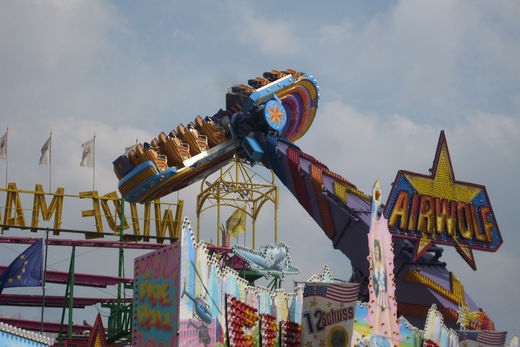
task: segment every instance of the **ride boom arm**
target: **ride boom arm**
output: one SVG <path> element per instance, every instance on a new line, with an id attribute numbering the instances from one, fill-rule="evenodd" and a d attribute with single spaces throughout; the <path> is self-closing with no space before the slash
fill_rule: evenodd
<path id="1" fill-rule="evenodd" d="M 370 223 L 371 197 L 358 190 L 354 185 L 339 175 L 330 171 L 325 165 L 313 157 L 301 151 L 293 142 L 305 134 L 314 119 L 318 105 L 319 89 L 317 82 L 311 74 L 298 72 L 290 69 L 283 71 L 273 70 L 248 81 L 248 85 L 235 85 L 226 93 L 226 110 L 221 110 L 211 117 L 203 119 L 199 116 L 185 128 L 182 124 L 167 133 L 163 132 L 149 142 L 137 145 L 114 161 L 114 170 L 119 180 L 119 190 L 126 201 L 145 203 L 180 189 L 214 172 L 226 164 L 236 155 L 253 165 L 260 162 L 273 171 L 323 230 L 335 248 L 340 249 L 350 260 L 354 269 L 362 274 L 362 278 L 368 278 L 368 264 L 366 257 L 368 253 L 367 238 Z"/>
<path id="2" fill-rule="evenodd" d="M 226 95 L 226 110 L 220 110 L 214 115 L 203 119 L 199 116 L 186 127 L 181 124 L 169 132 L 163 132 L 147 143 L 139 144 L 113 161 L 115 173 L 119 179 L 118 187 L 125 200 L 132 203 L 146 203 L 187 186 L 209 175 L 228 163 L 235 155 L 253 165 L 260 162 L 274 172 L 321 228 L 332 242 L 334 248 L 339 249 L 350 259 L 353 269 L 353 280 L 361 284 L 360 295 L 362 299 L 368 297 L 369 264 L 367 260 L 371 202 L 372 197 L 361 192 L 351 183 L 339 175 L 330 171 L 325 165 L 302 151 L 292 143 L 305 134 L 314 119 L 318 105 L 319 89 L 317 82 L 312 75 L 288 69 L 284 71 L 273 70 L 248 81 L 248 85 L 237 85 L 230 88 Z M 412 261 L 414 245 L 403 239 L 394 239 L 396 278 L 400 286 L 397 296 L 402 292 L 404 303 L 435 303 L 442 308 L 445 304 L 423 286 L 418 300 L 406 294 L 408 290 L 418 290 L 407 282 L 405 275 L 411 266 L 425 274 L 429 271 L 439 276 L 450 276 L 443 263 L 438 260 L 443 250 L 434 245 L 416 261 Z M 476 307 L 471 300 L 470 306 Z"/>

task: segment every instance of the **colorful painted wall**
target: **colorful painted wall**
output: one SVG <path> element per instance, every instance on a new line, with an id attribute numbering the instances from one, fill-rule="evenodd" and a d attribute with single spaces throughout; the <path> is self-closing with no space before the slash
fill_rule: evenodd
<path id="1" fill-rule="evenodd" d="M 303 288 L 298 288 L 294 294 L 281 289 L 272 291 L 262 286 L 252 287 L 232 269 L 227 267 L 220 267 L 217 254 L 210 255 L 204 242 L 196 243 L 194 238 L 189 220 L 185 218 L 181 228 L 180 240 L 172 245 L 135 259 L 134 318 L 132 341 L 133 346 L 161 347 L 172 346 L 202 346 L 206 347 L 225 346 L 227 336 L 226 321 L 229 327 L 231 316 L 226 317 L 226 307 L 232 298 L 247 306 L 247 310 L 253 311 L 268 323 L 273 322 L 278 327 L 284 326 L 286 321 L 301 324 L 302 299 Z M 256 320 L 252 326 L 244 326 L 244 332 L 252 338 L 252 344 L 260 345 L 262 320 Z M 274 333 L 276 337 L 263 335 L 262 345 L 272 345 L 266 341 L 279 341 L 279 331 L 271 329 L 270 334 Z"/>
<path id="2" fill-rule="evenodd" d="M 180 274 L 179 337 L 182 346 L 223 346 L 226 341 L 226 297 L 234 298 L 255 309 L 258 316 L 268 314 L 275 317 L 277 322 L 287 321 L 301 322 L 302 288 L 298 289 L 295 293 L 288 293 L 280 289 L 271 291 L 261 286 L 252 287 L 232 269 L 227 267 L 220 268 L 217 254 L 210 255 L 204 242 L 196 243 L 194 238 L 189 220 L 185 218 L 181 230 L 181 246 L 182 250 Z M 256 322 L 251 332 L 258 343 L 260 322 Z"/>
<path id="3" fill-rule="evenodd" d="M 134 296 L 132 342 L 133 346 L 164 347 L 173 347 L 178 346 L 178 337 L 176 333 L 179 328 L 179 288 L 180 242 L 176 243 L 135 259 L 134 264 Z"/>

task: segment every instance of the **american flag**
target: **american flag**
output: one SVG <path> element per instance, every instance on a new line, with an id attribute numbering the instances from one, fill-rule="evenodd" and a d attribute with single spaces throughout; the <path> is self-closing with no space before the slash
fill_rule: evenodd
<path id="1" fill-rule="evenodd" d="M 333 300 L 343 302 L 353 302 L 357 300 L 359 291 L 359 284 L 354 283 L 342 284 L 332 284 L 325 283 L 321 284 L 306 284 L 304 290 L 303 297 L 314 296 L 321 296 Z"/>
<path id="2" fill-rule="evenodd" d="M 504 346 L 507 332 L 491 331 L 476 331 L 459 331 L 459 339 L 461 343 L 466 340 L 467 341 L 474 341 L 478 343 L 483 345 L 494 346 Z"/>

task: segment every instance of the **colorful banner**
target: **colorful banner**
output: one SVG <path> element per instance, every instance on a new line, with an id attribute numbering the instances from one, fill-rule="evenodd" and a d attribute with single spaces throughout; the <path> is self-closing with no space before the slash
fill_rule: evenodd
<path id="1" fill-rule="evenodd" d="M 132 346 L 174 347 L 179 345 L 177 332 L 179 328 L 179 300 L 179 283 L 180 241 L 176 243 L 135 259 L 134 264 L 134 296 L 133 315 Z"/>
<path id="2" fill-rule="evenodd" d="M 306 283 L 304 288 L 303 297 L 302 334 L 302 347 L 322 346 L 341 347 L 350 345 L 350 340 L 352 335 L 355 312 L 355 306 L 359 291 L 359 284 L 349 283 L 345 284 L 331 283 L 313 283 Z"/>
<path id="3" fill-rule="evenodd" d="M 491 331 L 469 330 L 464 331 L 459 331 L 458 333 L 461 346 L 468 347 L 492 347 L 505 346 L 507 331 Z M 518 340 L 517 343 L 518 346 Z"/>

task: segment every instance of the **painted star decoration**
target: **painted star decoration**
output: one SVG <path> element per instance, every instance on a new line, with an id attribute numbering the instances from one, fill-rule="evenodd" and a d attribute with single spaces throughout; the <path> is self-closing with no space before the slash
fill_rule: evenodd
<path id="1" fill-rule="evenodd" d="M 278 107 L 278 103 L 276 103 L 273 108 L 268 108 L 268 110 L 270 117 L 270 123 L 276 122 L 279 127 L 281 127 L 283 117 L 285 117 L 285 113 L 281 111 Z"/>

